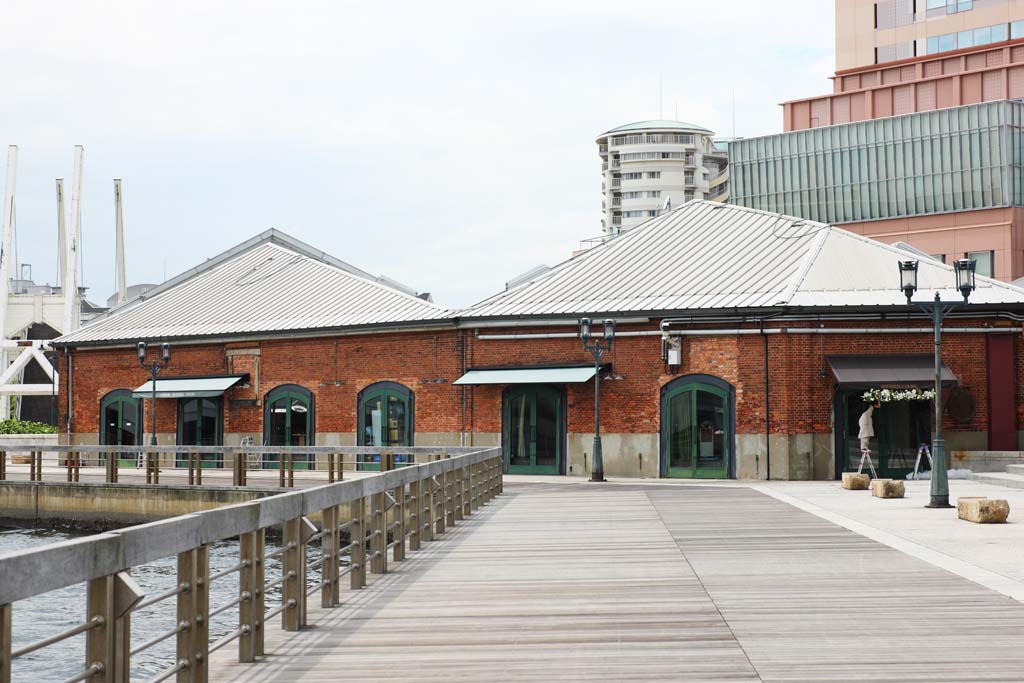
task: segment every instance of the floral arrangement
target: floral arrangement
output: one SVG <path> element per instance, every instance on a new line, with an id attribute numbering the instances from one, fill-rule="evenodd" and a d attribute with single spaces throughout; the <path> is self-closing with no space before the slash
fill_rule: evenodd
<path id="1" fill-rule="evenodd" d="M 872 389 L 865 392 L 862 397 L 865 402 L 872 403 L 885 403 L 899 401 L 932 400 L 935 396 L 934 390 L 922 390 L 915 388 L 910 389 L 899 390 L 883 389 Z"/>

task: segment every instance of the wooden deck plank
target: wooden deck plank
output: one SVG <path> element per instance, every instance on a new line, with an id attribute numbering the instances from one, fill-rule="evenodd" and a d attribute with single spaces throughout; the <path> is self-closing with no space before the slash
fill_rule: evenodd
<path id="1" fill-rule="evenodd" d="M 211 681 L 659 681 L 1020 680 L 1024 665 L 1024 605 L 752 490 L 740 487 L 662 486 L 585 486 L 555 483 L 506 485 L 505 494 L 402 562 L 390 564 L 386 576 L 371 576 L 367 589 L 342 593 L 343 606 L 327 610 L 310 606 L 310 630 L 286 635 L 275 627 L 268 631 L 266 659 L 255 664 L 237 664 L 228 647 L 213 656 Z"/>

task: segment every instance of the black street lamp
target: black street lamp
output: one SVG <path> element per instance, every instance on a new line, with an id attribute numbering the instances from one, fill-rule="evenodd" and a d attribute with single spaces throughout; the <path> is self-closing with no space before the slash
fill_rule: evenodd
<path id="1" fill-rule="evenodd" d="M 584 350 L 591 352 L 594 358 L 595 368 L 595 433 L 593 449 L 593 461 L 590 482 L 604 482 L 602 447 L 600 432 L 600 381 L 601 357 L 605 352 L 610 351 L 614 340 L 616 322 L 612 319 L 603 319 L 603 344 L 596 339 L 592 340 L 591 319 L 582 317 L 579 321 L 579 336 L 583 343 Z"/>
<path id="2" fill-rule="evenodd" d="M 912 301 L 911 299 L 917 289 L 918 261 L 908 260 L 899 262 L 900 280 L 900 287 L 907 299 L 908 304 L 915 305 L 932 315 L 934 331 L 934 393 L 935 425 L 933 434 L 932 453 L 933 462 L 931 479 L 929 508 L 950 508 L 949 498 L 946 449 L 942 435 L 941 334 L 942 321 L 947 313 L 962 305 L 967 304 L 969 296 L 975 288 L 975 261 L 970 259 L 959 259 L 954 262 L 955 281 L 956 287 L 963 297 L 963 302 L 942 302 L 937 291 L 932 301 Z"/>
<path id="3" fill-rule="evenodd" d="M 151 425 L 152 423 L 150 445 L 157 446 L 156 425 L 156 388 L 157 376 L 160 370 L 164 369 L 168 366 L 170 358 L 170 345 L 167 343 L 161 343 L 161 361 L 154 360 L 147 363 L 147 343 L 140 341 L 137 345 L 137 354 L 141 367 L 150 369 L 151 377 L 152 407 Z"/>

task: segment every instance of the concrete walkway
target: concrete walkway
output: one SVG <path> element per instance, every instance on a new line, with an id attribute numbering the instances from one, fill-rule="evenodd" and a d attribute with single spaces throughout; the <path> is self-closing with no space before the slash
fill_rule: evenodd
<path id="1" fill-rule="evenodd" d="M 725 680 L 816 681 L 889 680 L 1018 681 L 1024 668 L 1024 606 L 1008 597 L 745 485 L 616 484 L 590 485 L 564 479 L 533 483 L 506 479 L 505 494 L 381 577 L 372 576 L 369 588 L 344 594 L 341 608 L 310 610 L 310 631 L 290 635 L 271 628 L 263 662 L 237 665 L 229 647 L 213 655 L 211 681 L 641 681 Z"/>

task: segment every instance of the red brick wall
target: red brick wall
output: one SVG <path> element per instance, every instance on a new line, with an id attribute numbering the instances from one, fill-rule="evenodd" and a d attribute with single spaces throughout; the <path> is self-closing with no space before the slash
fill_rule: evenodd
<path id="1" fill-rule="evenodd" d="M 576 338 L 496 340 L 479 339 L 471 330 L 403 333 L 311 339 L 292 339 L 232 344 L 176 345 L 166 376 L 221 374 L 245 368 L 258 386 L 229 390 L 225 398 L 225 433 L 262 432 L 263 396 L 279 384 L 299 384 L 315 395 L 317 432 L 355 432 L 357 395 L 365 387 L 377 381 L 395 381 L 415 391 L 417 432 L 501 432 L 501 386 L 460 387 L 451 385 L 466 368 L 593 362 Z M 661 363 L 659 336 L 619 337 L 607 362 L 613 363 L 616 379 L 602 382 L 602 430 L 611 433 L 653 433 L 659 431 L 660 387 L 677 376 L 695 373 L 709 374 L 730 382 L 736 388 L 738 433 L 764 433 L 764 337 L 753 335 L 684 337 L 682 367 L 669 369 Z M 768 336 L 772 433 L 830 433 L 835 385 L 826 358 L 838 354 L 932 353 L 930 334 L 842 335 L 776 334 Z M 74 350 L 75 433 L 97 432 L 99 399 L 111 389 L 134 388 L 147 379 L 132 349 Z M 959 425 L 946 420 L 946 429 L 968 431 L 986 431 L 988 418 L 984 336 L 979 334 L 947 334 L 944 338 L 944 359 L 976 401 L 974 418 Z M 593 384 L 567 386 L 569 432 L 593 432 Z M 160 400 L 158 432 L 175 432 L 176 400 Z M 527 329 L 482 329 L 480 335 L 567 332 L 571 327 Z M 1015 352 L 1018 395 L 1024 395 L 1024 348 L 1017 338 Z M 61 355 L 61 424 L 64 429 L 66 400 L 66 360 Z M 227 350 L 258 350 L 258 373 L 253 373 L 253 353 L 228 359 Z M 658 329 L 653 325 L 620 327 L 620 332 Z M 1024 408 L 1017 406 L 1018 425 L 1024 425 Z"/>

